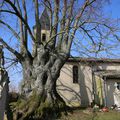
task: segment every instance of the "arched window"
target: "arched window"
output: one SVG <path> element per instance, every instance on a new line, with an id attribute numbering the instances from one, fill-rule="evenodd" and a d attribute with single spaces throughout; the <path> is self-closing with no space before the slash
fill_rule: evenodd
<path id="1" fill-rule="evenodd" d="M 42 40 L 43 42 L 46 41 L 46 34 L 44 32 L 42 35 Z"/>
<path id="2" fill-rule="evenodd" d="M 74 65 L 73 68 L 73 83 L 78 83 L 78 66 Z"/>

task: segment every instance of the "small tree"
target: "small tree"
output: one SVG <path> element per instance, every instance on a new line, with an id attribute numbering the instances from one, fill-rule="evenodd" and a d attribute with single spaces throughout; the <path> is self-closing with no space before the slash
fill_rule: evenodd
<path id="1" fill-rule="evenodd" d="M 54 106 L 59 106 L 62 102 L 64 105 L 64 100 L 60 97 L 56 90 L 56 82 L 60 74 L 60 70 L 70 56 L 70 52 L 72 44 L 75 41 L 74 36 L 77 35 L 78 30 L 82 36 L 83 32 L 87 37 L 92 45 L 96 46 L 96 38 L 98 38 L 94 36 L 99 36 L 103 39 L 108 38 L 109 35 L 114 35 L 115 30 L 110 25 L 107 19 L 103 19 L 102 12 L 100 12 L 102 6 L 105 2 L 102 0 L 101 1 L 97 0 L 86 0 L 82 1 L 76 0 L 36 0 L 32 1 L 22 0 L 21 1 L 17 0 L 2 0 L 0 12 L 1 18 L 0 23 L 9 29 L 15 37 L 19 46 L 19 50 L 13 49 L 9 43 L 5 40 L 0 37 L 0 41 L 4 46 L 8 50 L 16 57 L 16 61 L 20 63 L 23 69 L 23 82 L 21 86 L 22 92 L 25 100 L 21 100 L 20 105 L 17 104 L 16 109 L 15 108 L 16 114 L 20 112 L 20 120 L 24 120 L 28 119 L 38 113 L 40 116 L 39 110 L 42 109 L 42 104 L 48 104 Z M 50 20 L 49 27 L 49 36 L 45 42 L 42 41 L 41 30 L 42 23 L 39 19 L 40 13 L 39 13 L 42 8 L 41 3 L 45 8 L 44 12 L 48 12 L 49 20 Z M 34 5 L 34 16 L 35 20 L 34 27 L 35 32 L 33 33 L 29 24 L 28 13 L 28 9 L 26 8 L 30 5 Z M 19 29 L 18 34 L 11 23 L 6 22 L 8 21 L 3 19 L 5 15 L 10 18 L 14 17 L 14 22 L 17 18 L 19 21 Z M 29 49 L 30 41 L 32 42 L 32 50 Z M 99 51 L 101 48 L 101 44 L 98 44 Z M 29 18 L 33 20 L 33 17 Z M 102 29 L 105 32 L 101 32 Z M 37 118 L 35 119 L 39 119 L 38 115 Z M 27 102 L 26 100 L 27 97 Z"/>

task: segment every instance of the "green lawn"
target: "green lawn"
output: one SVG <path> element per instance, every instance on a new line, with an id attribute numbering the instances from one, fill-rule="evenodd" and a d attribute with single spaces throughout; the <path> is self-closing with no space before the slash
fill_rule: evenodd
<path id="1" fill-rule="evenodd" d="M 62 116 L 60 120 L 120 120 L 120 112 L 115 111 L 103 112 L 96 112 L 92 113 L 94 112 L 89 112 L 85 110 L 74 110 L 73 113 L 68 113 L 68 115 L 67 116 L 63 115 Z"/>
<path id="2" fill-rule="evenodd" d="M 107 113 L 100 112 L 96 114 L 93 120 L 120 120 L 120 112 L 115 111 L 111 111 L 109 112 L 105 112 Z"/>

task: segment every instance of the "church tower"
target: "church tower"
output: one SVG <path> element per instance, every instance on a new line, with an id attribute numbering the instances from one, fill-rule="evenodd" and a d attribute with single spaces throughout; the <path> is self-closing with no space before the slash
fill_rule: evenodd
<path id="1" fill-rule="evenodd" d="M 50 21 L 49 16 L 46 9 L 45 8 L 40 18 L 41 30 L 41 40 L 43 43 L 48 42 L 49 37 L 50 33 Z"/>
<path id="2" fill-rule="evenodd" d="M 45 8 L 41 15 L 39 21 L 40 19 L 41 31 L 41 41 L 43 44 L 47 42 L 48 42 L 50 33 L 50 19 L 46 9 Z M 33 29 L 34 35 L 36 31 L 36 26 L 34 26 Z"/>

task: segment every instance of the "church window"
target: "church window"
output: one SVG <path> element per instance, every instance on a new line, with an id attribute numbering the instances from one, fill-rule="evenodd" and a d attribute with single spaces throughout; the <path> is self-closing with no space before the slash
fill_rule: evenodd
<path id="1" fill-rule="evenodd" d="M 42 40 L 43 42 L 46 41 L 46 34 L 43 33 L 42 36 Z"/>
<path id="2" fill-rule="evenodd" d="M 78 66 L 74 65 L 73 68 L 73 83 L 78 83 Z"/>

